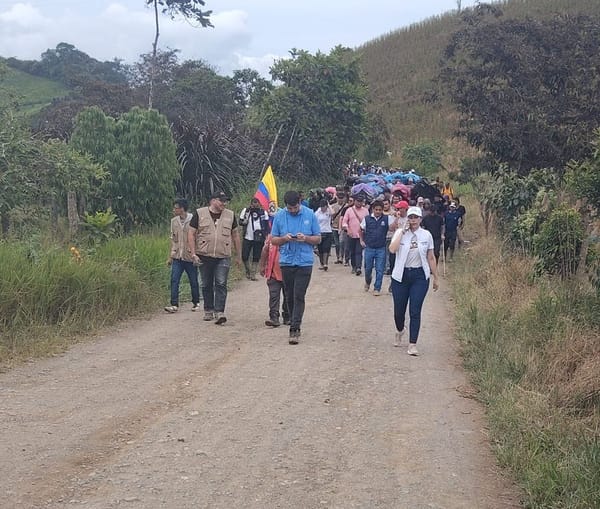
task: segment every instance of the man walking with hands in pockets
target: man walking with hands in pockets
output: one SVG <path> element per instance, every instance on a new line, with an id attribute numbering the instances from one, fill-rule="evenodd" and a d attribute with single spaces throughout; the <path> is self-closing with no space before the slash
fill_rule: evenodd
<path id="1" fill-rule="evenodd" d="M 287 191 L 284 196 L 285 208 L 277 213 L 274 219 L 272 229 L 272 245 L 279 246 L 280 254 L 280 262 L 290 318 L 289 343 L 293 345 L 298 344 L 301 333 L 301 324 L 305 307 L 305 296 L 311 277 L 314 258 L 313 247 L 321 242 L 320 227 L 314 212 L 300 203 L 300 197 L 298 191 Z"/>

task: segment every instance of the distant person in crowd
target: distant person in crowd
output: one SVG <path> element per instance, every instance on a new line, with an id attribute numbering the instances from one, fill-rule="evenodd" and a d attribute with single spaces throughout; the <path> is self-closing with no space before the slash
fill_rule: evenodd
<path id="1" fill-rule="evenodd" d="M 450 183 L 451 182 L 446 182 L 441 192 L 443 196 L 447 196 L 451 201 L 454 197 L 454 191 Z"/>
<path id="2" fill-rule="evenodd" d="M 229 200 L 225 193 L 219 191 L 212 194 L 209 199 L 209 205 L 196 210 L 190 222 L 188 236 L 188 249 L 195 263 L 199 264 L 202 282 L 202 290 L 204 306 L 204 321 L 210 321 L 214 320 L 217 325 L 223 325 L 227 320 L 225 313 L 225 308 L 227 296 L 227 280 L 231 264 L 232 250 L 232 244 L 237 254 L 236 261 L 241 264 L 241 252 L 240 239 L 237 220 L 233 211 L 225 208 Z"/>
<path id="3" fill-rule="evenodd" d="M 307 207 L 301 205 L 299 193 L 295 191 L 287 191 L 284 196 L 285 208 L 276 215 L 273 222 L 271 242 L 280 249 L 280 263 L 290 317 L 289 343 L 293 345 L 298 344 L 301 333 L 301 327 L 305 306 L 305 296 L 311 277 L 314 257 L 312 248 L 321 242 L 320 227 L 314 212 Z"/>
<path id="4" fill-rule="evenodd" d="M 299 191 L 300 199 L 300 203 L 302 206 L 309 207 L 309 204 L 305 197 L 305 195 L 304 191 Z"/>
<path id="5" fill-rule="evenodd" d="M 453 201 L 449 204 L 449 208 L 444 217 L 444 255 L 446 258 L 449 250 L 450 252 L 450 260 L 453 259 L 459 226 L 461 222 L 461 216 L 457 209 L 456 203 Z"/>
<path id="6" fill-rule="evenodd" d="M 394 216 L 395 216 L 396 229 L 403 228 L 407 225 L 407 211 L 409 207 L 408 201 L 401 200 L 394 205 L 395 212 Z M 389 252 L 390 276 L 393 271 L 394 266 L 396 257 L 395 253 L 390 250 L 388 244 L 387 248 Z M 388 290 L 391 294 L 391 282 Z"/>
<path id="7" fill-rule="evenodd" d="M 336 259 L 335 264 L 342 264 L 343 262 L 344 253 L 341 238 L 341 221 L 344 211 L 343 209 L 346 202 L 344 193 L 338 191 L 335 202 L 331 204 L 331 206 L 333 213 L 332 221 L 333 243 L 335 247 Z"/>
<path id="8" fill-rule="evenodd" d="M 365 205 L 365 198 L 358 194 L 354 199 L 354 206 L 348 209 L 344 215 L 342 227 L 347 233 L 349 238 L 350 253 L 351 259 L 352 273 L 358 276 L 362 275 L 362 247 L 360 241 L 360 225 L 362 221 L 369 213 Z"/>
<path id="9" fill-rule="evenodd" d="M 351 254 L 350 247 L 350 238 L 347 231 L 343 227 L 343 220 L 346 212 L 354 206 L 354 198 L 351 196 L 349 196 L 345 204 L 343 205 L 339 215 L 340 219 L 340 239 L 341 249 L 345 267 L 350 266 Z"/>
<path id="10" fill-rule="evenodd" d="M 174 201 L 173 210 L 173 216 L 170 227 L 170 253 L 166 264 L 171 267 L 171 282 L 170 280 L 171 294 L 170 305 L 164 308 L 166 312 L 171 313 L 177 312 L 179 308 L 179 291 L 180 281 L 184 271 L 188 278 L 190 284 L 192 301 L 192 311 L 198 311 L 200 302 L 198 275 L 197 267 L 193 263 L 192 254 L 188 249 L 188 232 L 192 214 L 188 212 L 188 202 L 184 199 L 178 199 Z"/>
<path id="11" fill-rule="evenodd" d="M 466 208 L 460 203 L 460 199 L 457 195 L 454 200 L 457 206 L 457 211 L 460 215 L 461 219 L 460 224 L 457 231 L 457 237 L 459 249 L 464 242 L 464 228 L 465 224 Z"/>
<path id="12" fill-rule="evenodd" d="M 252 198 L 249 207 L 244 208 L 241 212 L 239 222 L 243 228 L 242 252 L 241 257 L 245 268 L 246 278 L 255 282 L 257 269 L 265 239 L 269 229 L 269 218 L 268 214 L 261 206 L 258 198 Z M 252 259 L 250 261 L 250 255 L 252 255 Z"/>
<path id="13" fill-rule="evenodd" d="M 421 227 L 430 232 L 432 236 L 434 244 L 434 255 L 437 263 L 439 259 L 442 241 L 444 233 L 444 218 L 438 213 L 438 209 L 432 206 L 430 210 L 430 214 L 422 218 Z"/>
<path id="14" fill-rule="evenodd" d="M 319 202 L 319 207 L 315 213 L 320 229 L 321 241 L 318 245 L 318 253 L 320 264 L 319 270 L 328 271 L 328 264 L 333 238 L 332 219 L 334 214 L 333 210 L 325 198 Z"/>
<path id="15" fill-rule="evenodd" d="M 392 275 L 392 291 L 394 303 L 394 317 L 396 329 L 394 346 L 400 346 L 405 329 L 406 310 L 408 305 L 410 318 L 409 329 L 409 344 L 407 353 L 416 357 L 419 353 L 416 346 L 420 330 L 422 306 L 429 287 L 429 279 L 433 277 L 433 288 L 435 292 L 438 288 L 437 266 L 434 254 L 434 245 L 432 235 L 421 227 L 422 210 L 415 206 L 409 208 L 407 212 L 408 221 L 406 227 L 396 230 L 390 245 L 390 251 L 396 253 L 396 261 Z"/>
<path id="16" fill-rule="evenodd" d="M 269 319 L 265 321 L 265 326 L 278 327 L 281 325 L 280 316 L 282 317 L 284 325 L 289 325 L 290 319 L 287 303 L 287 298 L 283 282 L 283 278 L 279 260 L 279 247 L 273 245 L 271 241 L 272 237 L 269 233 L 266 240 L 261 254 L 260 265 L 260 274 L 266 278 L 269 292 Z"/>
<path id="17" fill-rule="evenodd" d="M 385 251 L 386 255 L 385 266 L 385 275 L 391 275 L 390 257 L 389 248 L 393 232 L 390 228 L 386 236 L 386 244 Z M 391 202 L 389 198 L 385 198 L 382 200 L 383 206 L 383 214 L 387 216 L 392 216 L 395 223 L 395 211 L 391 205 Z"/>
<path id="18" fill-rule="evenodd" d="M 432 206 L 430 199 L 426 198 L 425 197 L 422 204 L 423 218 L 427 217 L 431 212 Z"/>
<path id="19" fill-rule="evenodd" d="M 364 250 L 365 270 L 365 291 L 369 291 L 372 280 L 373 267 L 375 267 L 375 278 L 373 295 L 377 296 L 381 295 L 381 290 L 385 268 L 386 256 L 385 254 L 387 233 L 395 228 L 395 219 L 392 215 L 383 215 L 383 205 L 381 201 L 374 201 L 371 205 L 371 214 L 366 216 L 361 222 L 360 227 L 360 243 Z"/>

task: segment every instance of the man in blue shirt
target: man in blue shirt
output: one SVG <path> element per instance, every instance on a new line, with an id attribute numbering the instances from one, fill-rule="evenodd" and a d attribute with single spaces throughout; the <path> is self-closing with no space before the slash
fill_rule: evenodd
<path id="1" fill-rule="evenodd" d="M 272 229 L 272 244 L 278 246 L 280 251 L 280 263 L 284 285 L 288 301 L 288 307 L 290 318 L 289 344 L 298 344 L 301 333 L 300 329 L 305 306 L 305 296 L 311 277 L 314 258 L 313 247 L 321 242 L 320 228 L 314 212 L 300 203 L 300 194 L 295 191 L 287 191 L 284 196 L 285 208 L 277 213 L 274 219 Z"/>

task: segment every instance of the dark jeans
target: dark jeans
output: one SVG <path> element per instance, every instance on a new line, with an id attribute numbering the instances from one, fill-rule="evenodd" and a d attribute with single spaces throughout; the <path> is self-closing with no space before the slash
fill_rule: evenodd
<path id="1" fill-rule="evenodd" d="M 445 233 L 444 248 L 444 253 L 446 257 L 448 250 L 450 250 L 451 254 L 452 257 L 453 255 L 455 250 L 455 246 L 457 238 L 457 231 L 449 231 L 451 232 L 446 231 Z"/>
<path id="2" fill-rule="evenodd" d="M 322 239 L 318 246 L 318 250 L 319 254 L 330 254 L 331 247 L 333 239 L 333 234 L 331 233 L 321 233 L 321 237 Z"/>
<path id="3" fill-rule="evenodd" d="M 350 257 L 350 262 L 353 269 L 358 270 L 362 270 L 362 255 L 363 249 L 360 243 L 360 239 L 348 237 L 349 243 Z"/>
<path id="4" fill-rule="evenodd" d="M 186 273 L 190 284 L 192 301 L 193 304 L 198 304 L 200 300 L 199 292 L 198 273 L 197 268 L 192 262 L 179 259 L 175 259 L 172 261 L 171 272 L 171 300 L 170 302 L 172 306 L 179 306 L 179 288 L 181 278 L 184 272 Z"/>
<path id="5" fill-rule="evenodd" d="M 405 318 L 407 305 L 409 304 L 410 325 L 409 328 L 409 342 L 416 344 L 420 328 L 422 306 L 429 287 L 429 279 L 425 279 L 425 274 L 422 268 L 413 269 L 405 268 L 403 274 L 403 279 L 401 283 L 392 278 L 392 291 L 394 303 L 394 318 L 397 331 L 402 331 L 405 326 Z"/>
<path id="6" fill-rule="evenodd" d="M 242 246 L 242 261 L 245 262 L 249 260 L 251 252 L 252 254 L 252 261 L 257 263 L 260 259 L 261 253 L 264 243 L 264 241 L 251 241 L 247 239 L 243 239 Z"/>
<path id="7" fill-rule="evenodd" d="M 274 321 L 278 321 L 280 316 L 280 310 L 281 296 L 283 293 L 283 302 L 281 305 L 281 315 L 284 321 L 289 320 L 289 316 L 286 293 L 283 281 L 279 281 L 273 278 L 269 278 L 267 281 L 267 285 L 269 290 L 269 318 Z"/>
<path id="8" fill-rule="evenodd" d="M 209 311 L 224 312 L 227 295 L 227 280 L 231 262 L 230 257 L 222 258 L 216 258 L 201 256 L 200 272 L 202 280 L 202 291 L 204 303 L 204 310 Z"/>
<path id="9" fill-rule="evenodd" d="M 375 269 L 375 277 L 374 290 L 381 291 L 385 267 L 386 256 L 385 255 L 385 246 L 380 248 L 371 248 L 367 247 L 364 249 L 365 271 L 365 283 L 370 285 L 372 280 L 372 273 L 374 267 Z"/>
<path id="10" fill-rule="evenodd" d="M 340 242 L 341 256 L 345 263 L 349 263 L 351 258 L 350 249 L 350 238 L 346 231 L 341 231 L 340 234 Z"/>
<path id="11" fill-rule="evenodd" d="M 437 237 L 439 238 L 433 238 L 434 244 L 434 255 L 436 259 L 436 262 L 439 261 L 441 245 L 442 243 L 441 237 Z"/>
<path id="12" fill-rule="evenodd" d="M 336 259 L 341 261 L 343 252 L 342 250 L 342 246 L 340 240 L 340 232 L 337 230 L 333 230 L 333 243 L 335 247 Z"/>
<path id="13" fill-rule="evenodd" d="M 305 308 L 305 297 L 312 273 L 312 266 L 281 266 L 284 285 L 290 317 L 290 329 L 296 330 L 300 330 L 303 315 Z"/>

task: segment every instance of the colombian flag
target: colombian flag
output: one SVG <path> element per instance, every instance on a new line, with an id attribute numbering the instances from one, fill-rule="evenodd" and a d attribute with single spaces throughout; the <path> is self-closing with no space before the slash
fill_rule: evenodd
<path id="1" fill-rule="evenodd" d="M 269 165 L 259 185 L 254 197 L 258 199 L 262 207 L 272 216 L 277 211 L 278 205 L 277 191 L 275 179 L 273 172 L 272 167 Z"/>

